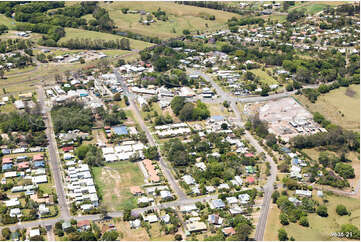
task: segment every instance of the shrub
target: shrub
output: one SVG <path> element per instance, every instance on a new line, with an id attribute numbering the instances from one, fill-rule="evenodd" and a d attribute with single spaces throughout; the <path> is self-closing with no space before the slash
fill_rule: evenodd
<path id="1" fill-rule="evenodd" d="M 318 215 L 322 217 L 326 217 L 328 216 L 327 207 L 323 205 L 320 205 L 317 209 L 316 211 Z"/>
<path id="2" fill-rule="evenodd" d="M 337 205 L 336 209 L 336 213 L 341 216 L 349 214 L 348 213 L 348 212 L 345 206 L 340 204 L 341 205 Z"/>

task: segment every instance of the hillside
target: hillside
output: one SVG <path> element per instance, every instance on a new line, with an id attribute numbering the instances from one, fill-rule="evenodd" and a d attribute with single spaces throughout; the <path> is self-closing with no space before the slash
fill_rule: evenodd
<path id="1" fill-rule="evenodd" d="M 111 17 L 120 31 L 129 31 L 148 36 L 157 37 L 164 39 L 182 35 L 183 30 L 187 29 L 191 31 L 195 31 L 216 30 L 225 24 L 228 19 L 234 16 L 238 17 L 240 15 L 216 10 L 190 6 L 181 5 L 171 2 L 120 2 L 106 3 L 102 2 L 100 5 L 109 11 Z M 168 17 L 167 21 L 156 20 L 156 22 L 149 25 L 138 23 L 142 16 L 145 21 L 147 15 L 135 14 L 125 14 L 120 10 L 123 8 L 129 8 L 130 11 L 139 10 L 143 10 L 147 12 L 157 11 L 159 8 L 164 11 Z M 215 16 L 215 20 L 208 20 L 208 18 L 213 15 Z"/>

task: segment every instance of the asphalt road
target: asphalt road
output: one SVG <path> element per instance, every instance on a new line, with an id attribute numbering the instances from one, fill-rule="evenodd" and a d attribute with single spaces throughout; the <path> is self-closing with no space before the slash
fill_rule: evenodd
<path id="1" fill-rule="evenodd" d="M 61 170 L 61 164 L 59 155 L 57 149 L 57 145 L 54 133 L 53 126 L 49 109 L 45 103 L 45 94 L 43 89 L 39 87 L 38 92 L 38 98 L 41 106 L 42 112 L 47 118 L 44 120 L 46 125 L 46 134 L 48 138 L 48 144 L 49 162 L 52 172 L 52 176 L 54 180 L 56 188 L 60 210 L 61 217 L 67 221 L 70 217 L 70 213 L 68 208 L 67 203 L 64 187 L 61 175 L 62 171 Z"/>
<path id="2" fill-rule="evenodd" d="M 156 142 L 154 140 L 147 126 L 146 126 L 138 108 L 136 104 L 135 95 L 129 92 L 129 90 L 123 79 L 121 77 L 118 71 L 114 69 L 114 72 L 117 78 L 117 79 L 121 84 L 124 91 L 124 95 L 127 95 L 128 97 L 131 109 L 134 111 L 135 117 L 140 126 L 145 133 L 149 143 L 152 146 L 156 146 L 160 155 L 159 163 L 162 171 L 168 182 L 173 190 L 176 194 L 177 198 L 181 200 L 186 199 L 187 197 L 183 190 L 181 189 L 172 173 L 171 169 L 161 155 L 160 148 Z"/>
<path id="3" fill-rule="evenodd" d="M 263 240 L 264 233 L 265 231 L 270 204 L 271 200 L 271 196 L 273 191 L 273 185 L 276 179 L 277 170 L 276 165 L 273 160 L 263 148 L 259 144 L 257 140 L 246 130 L 245 133 L 245 137 L 250 143 L 256 149 L 258 153 L 265 153 L 265 161 L 269 162 L 271 166 L 271 174 L 268 178 L 267 183 L 263 186 L 264 196 L 260 214 L 259 221 L 256 227 L 255 240 L 259 241 Z M 220 97 L 221 103 L 225 100 L 229 101 L 230 105 L 234 112 L 240 126 L 243 127 L 243 125 L 240 112 L 236 104 L 236 100 L 240 101 L 240 99 L 230 98 L 230 94 L 226 92 L 210 77 L 204 73 L 200 71 L 192 71 L 192 73 L 202 76 L 205 80 L 212 84 L 217 93 Z M 263 97 L 243 98 L 245 103 L 245 100 L 262 101 L 276 99 L 280 98 L 280 95 L 275 94 L 267 97 Z"/>

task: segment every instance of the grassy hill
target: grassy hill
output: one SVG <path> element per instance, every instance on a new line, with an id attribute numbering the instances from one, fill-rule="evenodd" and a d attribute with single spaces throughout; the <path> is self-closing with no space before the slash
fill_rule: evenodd
<path id="1" fill-rule="evenodd" d="M 124 38 L 124 37 L 116 35 L 105 33 L 93 31 L 84 30 L 80 29 L 69 28 L 65 28 L 66 36 L 60 39 L 59 42 L 61 43 L 70 39 L 75 38 L 86 38 L 93 39 L 112 40 L 119 39 Z M 153 45 L 153 44 L 137 40 L 131 39 L 129 39 L 131 48 L 134 49 L 141 50 L 145 48 Z"/>
<path id="2" fill-rule="evenodd" d="M 225 24 L 228 19 L 234 16 L 239 17 L 238 15 L 231 13 L 210 9 L 176 4 L 172 2 L 119 2 L 107 3 L 101 2 L 100 5 L 109 11 L 110 16 L 114 21 L 119 30 L 124 31 L 129 31 L 143 35 L 155 37 L 157 36 L 162 39 L 165 39 L 181 35 L 183 30 L 186 29 L 193 31 L 197 30 L 204 31 L 208 30 L 210 31 L 220 29 Z M 145 25 L 138 22 L 142 15 L 138 14 L 123 14 L 121 11 L 122 8 L 129 8 L 129 10 L 143 10 L 149 12 L 157 11 L 160 7 L 168 15 L 169 21 L 158 21 L 149 25 Z M 207 20 L 207 16 L 215 15 L 215 21 Z M 145 21 L 146 16 L 143 16 Z"/>
<path id="3" fill-rule="evenodd" d="M 344 4 L 349 2 L 335 1 L 319 1 L 317 2 L 296 2 L 295 6 L 288 9 L 288 13 L 289 12 L 293 10 L 299 10 L 303 9 L 305 10 L 307 14 L 311 14 L 311 15 L 319 12 L 327 8 L 328 7 L 335 7 L 335 6 Z"/>
<path id="4" fill-rule="evenodd" d="M 10 18 L 9 18 L 2 14 L 0 14 L 0 24 L 4 24 L 5 25 L 10 29 L 14 28 L 15 24 L 16 21 Z"/>
<path id="5" fill-rule="evenodd" d="M 296 99 L 302 103 L 305 106 L 312 112 L 318 112 L 325 116 L 329 120 L 333 123 L 341 126 L 344 128 L 357 131 L 360 127 L 360 85 L 351 85 L 349 88 L 343 87 L 330 91 L 329 93 L 320 95 L 315 103 L 311 103 L 305 96 L 296 96 Z"/>

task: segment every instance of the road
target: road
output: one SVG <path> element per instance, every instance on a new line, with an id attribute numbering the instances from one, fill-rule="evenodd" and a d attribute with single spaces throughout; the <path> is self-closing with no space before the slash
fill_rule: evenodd
<path id="1" fill-rule="evenodd" d="M 259 221 L 256 227 L 255 240 L 259 241 L 263 240 L 268 215 L 270 206 L 271 198 L 273 191 L 273 185 L 276 180 L 277 169 L 276 165 L 273 160 L 258 142 L 250 133 L 249 131 L 245 130 L 245 137 L 250 143 L 256 149 L 258 153 L 265 153 L 265 162 L 269 162 L 271 166 L 271 174 L 268 178 L 266 183 L 263 187 L 264 195 Z M 201 76 L 213 86 L 217 93 L 223 101 L 226 100 L 230 102 L 230 106 L 233 110 L 240 126 L 243 127 L 243 125 L 240 112 L 235 101 L 239 99 L 230 98 L 230 94 L 226 92 L 210 77 L 204 73 L 200 71 L 192 71 L 191 70 L 192 74 L 196 74 Z M 273 95 L 269 97 L 268 96 L 269 100 L 274 99 L 280 98 L 280 95 Z M 255 97 L 250 99 L 259 101 L 264 100 L 265 97 Z M 249 98 L 244 98 L 244 100 L 250 100 Z"/>
<path id="2" fill-rule="evenodd" d="M 50 110 L 45 103 L 45 94 L 43 88 L 38 88 L 38 96 L 39 102 L 41 106 L 42 112 L 47 118 L 45 119 L 46 129 L 46 134 L 48 138 L 48 143 L 49 163 L 52 171 L 52 175 L 56 188 L 60 210 L 61 217 L 67 221 L 70 217 L 70 213 L 68 208 L 63 182 L 61 175 L 62 171 L 61 170 L 61 164 L 59 155 L 57 149 L 57 145 L 54 133 L 52 121 L 50 113 Z"/>
<path id="3" fill-rule="evenodd" d="M 145 124 L 137 105 L 136 104 L 136 96 L 131 93 L 128 88 L 128 87 L 124 81 L 121 77 L 119 73 L 115 68 L 114 72 L 119 83 L 120 82 L 121 83 L 124 93 L 128 98 L 129 99 L 130 107 L 135 115 L 135 119 L 139 124 L 141 128 L 145 133 L 149 143 L 152 146 L 156 146 L 160 155 L 159 161 L 160 167 L 165 177 L 173 190 L 176 194 L 177 198 L 181 200 L 186 199 L 187 197 L 183 190 L 181 189 L 172 173 L 171 169 L 161 155 L 160 147 L 159 146 L 154 140 L 148 128 Z"/>

